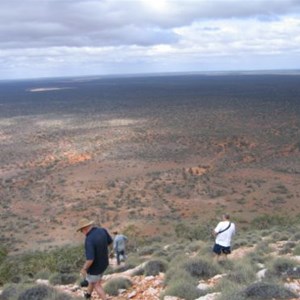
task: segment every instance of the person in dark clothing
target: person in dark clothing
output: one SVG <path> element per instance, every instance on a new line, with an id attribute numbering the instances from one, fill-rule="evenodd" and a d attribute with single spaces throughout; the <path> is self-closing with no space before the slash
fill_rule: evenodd
<path id="1" fill-rule="evenodd" d="M 88 281 L 87 293 L 83 296 L 87 299 L 91 298 L 91 295 L 94 289 L 97 292 L 101 299 L 105 300 L 107 299 L 101 283 L 102 276 L 109 264 L 109 259 L 108 255 L 109 251 L 108 248 L 112 243 L 113 241 L 107 230 L 105 228 L 95 227 L 93 225 L 94 222 L 86 219 L 81 219 L 76 230 L 82 232 L 85 236 L 85 251 L 86 261 L 83 266 L 80 272 L 83 277 Z"/>

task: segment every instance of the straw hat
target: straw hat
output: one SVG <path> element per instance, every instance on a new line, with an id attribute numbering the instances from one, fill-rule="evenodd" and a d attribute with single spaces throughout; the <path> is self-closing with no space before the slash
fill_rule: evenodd
<path id="1" fill-rule="evenodd" d="M 84 218 L 85 219 L 81 219 L 78 224 L 77 229 L 76 231 L 80 231 L 80 230 L 93 224 L 95 222 L 93 221 L 89 221 L 88 219 Z"/>

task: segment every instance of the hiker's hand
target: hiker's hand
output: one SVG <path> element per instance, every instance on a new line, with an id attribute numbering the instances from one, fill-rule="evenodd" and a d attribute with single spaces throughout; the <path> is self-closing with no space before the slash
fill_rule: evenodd
<path id="1" fill-rule="evenodd" d="M 82 268 L 80 272 L 81 275 L 84 279 L 86 277 L 87 273 L 86 269 Z"/>

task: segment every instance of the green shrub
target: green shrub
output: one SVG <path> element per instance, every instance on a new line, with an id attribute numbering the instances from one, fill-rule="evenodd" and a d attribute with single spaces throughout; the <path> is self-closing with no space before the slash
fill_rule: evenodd
<path id="1" fill-rule="evenodd" d="M 155 257 L 162 258 L 162 257 L 166 259 L 168 259 L 168 252 L 166 250 L 162 249 L 159 249 L 155 251 L 152 256 Z"/>
<path id="2" fill-rule="evenodd" d="M 185 224 L 186 223 L 180 223 L 175 226 L 175 231 L 177 238 L 187 239 L 191 241 L 194 240 L 200 240 L 207 241 L 211 236 L 211 228 L 209 223 L 207 223 L 199 225 L 194 226 Z"/>
<path id="3" fill-rule="evenodd" d="M 187 245 L 186 250 L 186 251 L 191 252 L 197 252 L 203 249 L 205 245 L 204 245 L 203 241 L 192 241 L 191 243 Z"/>
<path id="4" fill-rule="evenodd" d="M 240 239 L 236 239 L 234 242 L 234 244 L 235 248 L 239 248 L 244 246 L 248 246 L 249 242 L 247 239 L 243 238 L 238 238 Z"/>
<path id="5" fill-rule="evenodd" d="M 243 259 L 234 264 L 233 268 L 234 269 L 228 273 L 227 279 L 239 284 L 248 284 L 254 281 L 256 277 L 256 273 L 255 266 L 251 261 L 250 259 L 246 258 Z"/>
<path id="6" fill-rule="evenodd" d="M 241 296 L 245 296 L 247 300 L 248 299 L 262 300 L 281 299 L 286 299 L 297 298 L 297 295 L 296 295 L 284 287 L 276 284 L 263 282 L 257 282 L 259 283 L 254 283 L 250 285 L 241 292 L 240 293 Z"/>
<path id="7" fill-rule="evenodd" d="M 287 243 L 283 245 L 281 249 L 280 248 L 279 253 L 280 255 L 285 254 L 292 253 L 293 249 L 296 245 L 296 243 L 294 242 L 287 242 Z"/>
<path id="8" fill-rule="evenodd" d="M 48 270 L 44 269 L 39 271 L 35 274 L 34 278 L 37 279 L 41 279 L 48 280 L 50 278 L 51 274 L 52 273 Z"/>
<path id="9" fill-rule="evenodd" d="M 147 276 L 155 276 L 159 274 L 161 272 L 166 272 L 168 264 L 166 261 L 157 259 L 155 260 L 151 260 L 147 262 L 144 268 L 144 275 Z"/>
<path id="10" fill-rule="evenodd" d="M 18 300 L 40 300 L 50 298 L 52 295 L 54 291 L 53 288 L 50 287 L 45 285 L 38 285 L 27 289 L 19 295 Z M 66 299 L 71 299 L 69 298 L 68 298 Z"/>
<path id="11" fill-rule="evenodd" d="M 298 232 L 294 234 L 291 238 L 293 241 L 299 241 L 300 239 L 300 232 Z"/>
<path id="12" fill-rule="evenodd" d="M 0 300 L 7 300 L 16 299 L 20 293 L 20 289 L 19 285 L 15 284 L 8 284 L 6 285 L 5 285 L 1 294 L 0 295 Z"/>
<path id="13" fill-rule="evenodd" d="M 283 226 L 287 226 L 295 223 L 295 221 L 294 219 L 287 216 L 279 215 L 270 215 L 264 214 L 253 219 L 251 223 L 252 228 L 261 229 L 269 228 L 274 226 L 278 226 L 282 227 Z"/>
<path id="14" fill-rule="evenodd" d="M 272 251 L 271 247 L 269 246 L 269 242 L 268 240 L 264 240 L 260 242 L 256 245 L 255 250 L 258 254 L 262 256 L 268 254 Z"/>
<path id="15" fill-rule="evenodd" d="M 104 291 L 108 294 L 112 296 L 116 296 L 119 294 L 119 290 L 122 289 L 126 289 L 126 290 L 132 286 L 132 282 L 128 279 L 124 277 L 117 277 L 119 278 L 114 278 L 108 281 L 104 286 Z"/>
<path id="16" fill-rule="evenodd" d="M 300 245 L 298 245 L 294 248 L 293 253 L 293 255 L 298 256 L 300 256 Z"/>
<path id="17" fill-rule="evenodd" d="M 243 290 L 243 286 L 224 277 L 224 278 L 221 279 L 214 288 L 216 291 L 220 291 L 221 293 L 222 294 L 216 298 L 219 300 L 246 300 L 244 296 L 239 294 L 239 292 Z"/>
<path id="18" fill-rule="evenodd" d="M 190 259 L 184 263 L 183 267 L 192 277 L 196 277 L 198 279 L 209 278 L 217 274 L 219 270 L 219 269 L 213 262 L 206 259 L 196 257 L 191 259 Z"/>
<path id="19" fill-rule="evenodd" d="M 270 262 L 269 267 L 268 265 L 267 277 L 273 277 L 282 278 L 287 277 L 289 272 L 294 269 L 298 265 L 297 261 L 294 260 L 289 258 L 283 257 L 279 257 Z"/>
<path id="20" fill-rule="evenodd" d="M 157 248 L 157 247 L 153 245 L 149 245 L 151 246 L 146 246 L 139 250 L 139 255 L 143 256 L 148 255 L 152 255 L 155 250 L 156 252 Z"/>
<path id="21" fill-rule="evenodd" d="M 7 248 L 1 245 L 0 248 L 0 265 L 1 265 L 3 261 L 4 261 L 7 256 L 8 253 Z"/>
<path id="22" fill-rule="evenodd" d="M 64 293 L 59 292 L 50 286 L 42 285 L 27 286 L 25 285 L 9 285 L 4 287 L 4 289 L 0 297 L 1 300 L 69 300 L 76 299 Z"/>
<path id="23" fill-rule="evenodd" d="M 39 251 L 27 253 L 17 256 L 11 257 L 7 256 L 0 266 L 0 286 L 7 282 L 11 282 L 14 278 L 19 277 L 25 276 L 34 277 L 36 273 L 42 270 L 48 270 L 52 273 L 57 272 L 66 273 L 67 270 L 68 273 L 77 272 L 80 268 L 84 262 L 84 258 L 83 247 L 82 246 L 78 247 L 66 247 L 50 251 L 51 252 L 41 252 Z"/>
<path id="24" fill-rule="evenodd" d="M 172 281 L 167 287 L 165 290 L 164 295 L 174 296 L 187 300 L 193 300 L 205 295 L 205 292 L 204 292 L 200 290 L 190 282 L 188 281 L 184 278 L 180 278 L 180 279 Z"/>

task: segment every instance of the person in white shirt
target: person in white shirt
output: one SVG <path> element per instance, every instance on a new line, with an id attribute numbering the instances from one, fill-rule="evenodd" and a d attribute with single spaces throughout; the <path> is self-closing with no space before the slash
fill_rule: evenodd
<path id="1" fill-rule="evenodd" d="M 219 222 L 215 229 L 214 228 L 213 234 L 215 237 L 215 243 L 213 249 L 217 261 L 218 261 L 223 253 L 227 259 L 227 255 L 231 253 L 231 242 L 232 238 L 234 235 L 236 230 L 235 228 L 235 224 L 230 221 L 230 217 L 229 214 L 223 214 L 222 219 L 224 219 L 220 222 Z"/>

